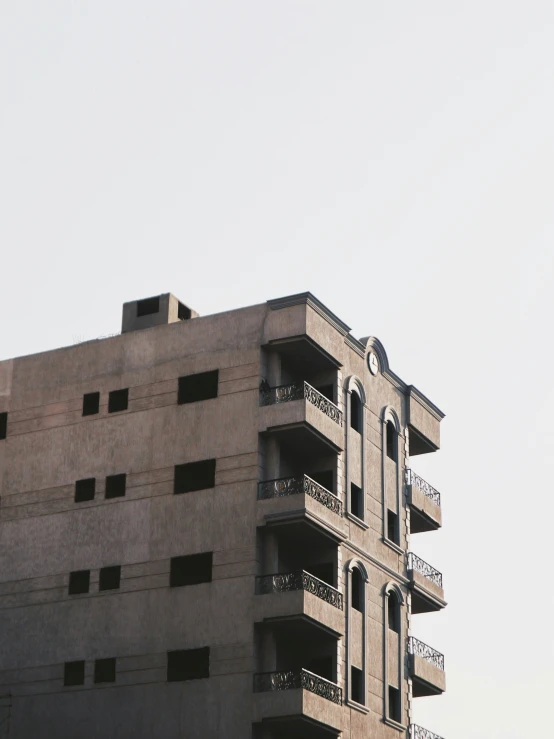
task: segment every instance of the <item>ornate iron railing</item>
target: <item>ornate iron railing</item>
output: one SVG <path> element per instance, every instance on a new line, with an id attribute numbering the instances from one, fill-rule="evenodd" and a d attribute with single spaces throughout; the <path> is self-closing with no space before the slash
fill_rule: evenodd
<path id="1" fill-rule="evenodd" d="M 270 387 L 267 382 L 263 381 L 260 386 L 261 405 L 269 405 L 303 399 L 315 406 L 334 421 L 341 426 L 343 422 L 343 415 L 341 410 L 331 401 L 308 383 L 304 381 L 274 387 Z"/>
<path id="2" fill-rule="evenodd" d="M 433 567 L 411 552 L 408 552 L 408 570 L 413 570 L 418 572 L 439 587 L 442 588 L 442 574 L 433 568 Z"/>
<path id="3" fill-rule="evenodd" d="M 417 725 L 412 724 L 410 727 L 410 739 L 443 739 L 440 736 L 432 732 Z"/>
<path id="4" fill-rule="evenodd" d="M 261 692 L 300 689 L 305 689 L 337 704 L 342 705 L 342 689 L 337 685 L 304 669 L 297 671 L 285 671 L 269 673 L 259 673 L 254 675 L 254 692 Z"/>
<path id="5" fill-rule="evenodd" d="M 291 591 L 303 590 L 311 593 L 339 609 L 343 610 L 343 598 L 342 593 L 327 583 L 317 578 L 305 571 L 298 571 L 290 573 L 268 575 L 256 578 L 256 593 L 260 594 L 279 593 Z"/>
<path id="6" fill-rule="evenodd" d="M 258 485 L 258 500 L 266 499 L 276 497 L 281 497 L 303 493 L 309 495 L 333 512 L 342 517 L 342 502 L 338 497 L 316 482 L 306 475 L 297 477 L 283 478 L 261 482 Z"/>
<path id="7" fill-rule="evenodd" d="M 409 653 L 421 657 L 435 666 L 444 671 L 444 655 L 420 641 L 414 637 L 409 637 L 408 644 L 408 649 Z"/>
<path id="8" fill-rule="evenodd" d="M 407 484 L 418 487 L 424 494 L 438 506 L 441 505 L 440 493 L 422 478 L 410 469 L 406 469 Z"/>

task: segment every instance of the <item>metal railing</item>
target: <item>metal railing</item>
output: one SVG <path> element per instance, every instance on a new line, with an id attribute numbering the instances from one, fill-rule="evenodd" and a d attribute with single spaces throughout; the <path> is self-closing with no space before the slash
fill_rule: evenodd
<path id="1" fill-rule="evenodd" d="M 338 685 L 304 669 L 299 670 L 264 673 L 259 673 L 254 675 L 254 692 L 260 692 L 277 691 L 299 689 L 304 689 L 316 694 L 339 705 L 342 705 L 342 690 Z"/>
<path id="2" fill-rule="evenodd" d="M 444 655 L 415 638 L 411 636 L 408 641 L 408 653 L 421 657 L 435 666 L 444 671 Z"/>
<path id="3" fill-rule="evenodd" d="M 439 507 L 441 504 L 441 498 L 440 493 L 422 478 L 419 476 L 411 469 L 406 469 L 406 483 L 409 485 L 415 486 Z"/>
<path id="4" fill-rule="evenodd" d="M 442 589 L 442 574 L 416 555 L 409 551 L 408 556 L 408 570 L 416 571 Z"/>
<path id="5" fill-rule="evenodd" d="M 311 593 L 339 609 L 343 610 L 343 598 L 342 593 L 327 583 L 319 579 L 304 570 L 288 573 L 267 575 L 256 578 L 256 594 L 280 593 L 292 591 L 303 590 Z"/>
<path id="6" fill-rule="evenodd" d="M 269 405 L 303 399 L 305 399 L 320 410 L 339 425 L 342 426 L 343 420 L 343 415 L 341 410 L 331 401 L 308 383 L 304 381 L 274 387 L 270 387 L 267 382 L 263 381 L 260 386 L 261 405 Z"/>
<path id="7" fill-rule="evenodd" d="M 417 725 L 412 724 L 410 727 L 410 739 L 444 739 L 436 734 L 432 732 Z"/>
<path id="8" fill-rule="evenodd" d="M 303 493 L 312 497 L 337 515 L 342 516 L 342 501 L 335 495 L 306 475 L 296 477 L 280 478 L 273 480 L 265 481 L 258 483 L 258 499 L 262 500 L 277 497 L 281 497 Z"/>

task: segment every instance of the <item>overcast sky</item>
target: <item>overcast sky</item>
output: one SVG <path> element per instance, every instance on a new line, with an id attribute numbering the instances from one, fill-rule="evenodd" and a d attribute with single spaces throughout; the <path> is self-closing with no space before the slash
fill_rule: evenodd
<path id="1" fill-rule="evenodd" d="M 443 531 L 412 536 L 412 549 L 444 574 L 447 610 L 413 617 L 413 634 L 445 653 L 448 687 L 445 696 L 414 700 L 414 721 L 449 739 L 522 739 L 549 734 L 553 689 L 552 489 L 554 197 L 554 7 L 552 0 L 428 0 L 387 2 L 322 0 L 123 1 L 0 0 L 0 359 L 36 352 L 119 331 L 122 302 L 170 291 L 204 315 L 309 289 L 352 327 L 354 336 L 377 335 L 384 343 L 393 371 L 428 395 L 446 414 L 441 452 L 413 459 L 413 467 L 443 493 Z"/>

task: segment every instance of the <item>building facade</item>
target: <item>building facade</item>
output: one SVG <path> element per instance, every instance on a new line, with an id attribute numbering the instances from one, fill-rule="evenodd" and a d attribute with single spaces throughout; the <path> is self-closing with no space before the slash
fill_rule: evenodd
<path id="1" fill-rule="evenodd" d="M 0 362 L 0 737 L 211 739 L 434 739 L 435 734 L 411 723 L 413 700 L 445 690 L 444 657 L 411 633 L 410 615 L 444 608 L 442 574 L 416 556 L 418 535 L 441 527 L 440 494 L 411 469 L 411 458 L 438 450 L 441 410 L 391 370 L 382 344 L 375 338 L 354 339 L 347 326 L 309 292 L 202 318 L 169 294 L 124 304 L 121 335 Z"/>

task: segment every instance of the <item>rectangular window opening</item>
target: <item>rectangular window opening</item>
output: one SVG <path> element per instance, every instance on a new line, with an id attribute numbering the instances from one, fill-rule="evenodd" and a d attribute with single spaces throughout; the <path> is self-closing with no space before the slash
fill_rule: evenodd
<path id="1" fill-rule="evenodd" d="M 128 409 L 128 389 L 122 389 L 113 391 L 109 392 L 108 407 L 108 413 L 120 412 Z"/>
<path id="2" fill-rule="evenodd" d="M 207 678 L 209 677 L 209 659 L 210 651 L 209 646 L 197 649 L 181 650 L 171 651 L 167 653 L 167 679 L 169 682 L 176 681 L 182 681 Z"/>
<path id="3" fill-rule="evenodd" d="M 120 564 L 115 566 L 108 566 L 100 569 L 99 584 L 99 591 L 114 590 L 120 588 L 121 572 L 121 568 Z"/>
<path id="4" fill-rule="evenodd" d="M 157 296 L 137 301 L 137 317 L 139 317 L 158 313 L 160 309 L 160 300 L 159 296 Z"/>
<path id="5" fill-rule="evenodd" d="M 363 508 L 362 489 L 358 486 L 351 482 L 351 513 L 359 519 L 363 520 Z"/>
<path id="6" fill-rule="evenodd" d="M 397 433 L 393 423 L 391 421 L 387 421 L 386 426 L 386 451 L 389 458 L 395 462 L 397 461 Z"/>
<path id="7" fill-rule="evenodd" d="M 85 479 L 77 480 L 75 484 L 75 491 L 74 498 L 75 502 L 86 502 L 94 499 L 95 495 L 95 478 L 87 478 Z"/>
<path id="8" fill-rule="evenodd" d="M 215 484 L 216 459 L 210 459 L 191 463 L 176 465 L 174 475 L 174 493 L 178 494 L 192 492 L 204 489 L 214 488 Z"/>
<path id="9" fill-rule="evenodd" d="M 180 377 L 178 381 L 178 404 L 185 404 L 215 398 L 218 396 L 218 370 L 206 372 Z"/>
<path id="10" fill-rule="evenodd" d="M 178 302 L 178 319 L 181 320 L 187 320 L 191 318 L 191 310 L 180 302 Z"/>
<path id="11" fill-rule="evenodd" d="M 364 704 L 363 690 L 363 674 L 361 670 L 351 665 L 351 699 L 355 702 L 359 704 Z"/>
<path id="12" fill-rule="evenodd" d="M 388 691 L 388 717 L 393 720 L 399 723 L 401 722 L 400 707 L 400 693 L 399 689 L 389 686 Z"/>
<path id="13" fill-rule="evenodd" d="M 398 544 L 398 518 L 397 514 L 389 509 L 387 512 L 387 538 L 394 543 Z"/>
<path id="14" fill-rule="evenodd" d="M 65 662 L 64 667 L 64 686 L 71 686 L 84 685 L 84 681 L 85 663 L 83 659 L 78 661 Z"/>
<path id="15" fill-rule="evenodd" d="M 90 570 L 84 570 L 80 571 L 74 571 L 70 573 L 69 580 L 68 594 L 72 595 L 79 594 L 88 593 L 90 586 Z"/>
<path id="16" fill-rule="evenodd" d="M 96 659 L 94 665 L 94 683 L 113 683 L 116 679 L 116 658 L 103 658 L 101 659 Z"/>
<path id="17" fill-rule="evenodd" d="M 97 414 L 99 413 L 100 392 L 92 392 L 83 395 L 82 415 L 85 416 Z"/>
<path id="18" fill-rule="evenodd" d="M 7 433 L 7 427 L 8 413 L 3 411 L 0 415 L 0 440 L 6 439 Z"/>
<path id="19" fill-rule="evenodd" d="M 170 587 L 178 587 L 203 583 L 208 583 L 212 581 L 212 552 L 207 553 L 179 556 L 171 558 L 170 573 Z"/>
<path id="20" fill-rule="evenodd" d="M 105 498 L 108 499 L 125 496 L 126 490 L 126 473 L 119 474 L 111 475 L 106 477 Z"/>

